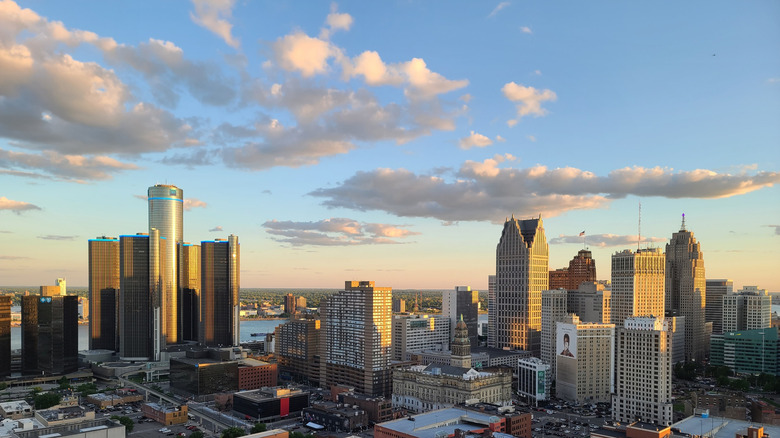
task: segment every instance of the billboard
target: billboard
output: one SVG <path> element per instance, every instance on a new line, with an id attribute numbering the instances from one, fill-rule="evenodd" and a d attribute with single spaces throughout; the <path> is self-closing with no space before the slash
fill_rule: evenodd
<path id="1" fill-rule="evenodd" d="M 545 389 L 546 389 L 545 380 L 545 370 L 538 370 L 537 373 L 537 396 L 544 396 L 546 392 Z"/>
<path id="2" fill-rule="evenodd" d="M 576 325 L 572 324 L 558 323 L 557 325 L 556 342 L 556 352 L 558 356 L 569 357 L 576 358 L 577 352 L 577 334 Z"/>

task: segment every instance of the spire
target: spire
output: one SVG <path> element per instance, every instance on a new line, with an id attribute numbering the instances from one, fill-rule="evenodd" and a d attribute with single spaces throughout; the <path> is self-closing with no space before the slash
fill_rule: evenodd
<path id="1" fill-rule="evenodd" d="M 683 212 L 682 217 L 682 222 L 680 231 L 686 231 L 685 219 L 685 215 Z"/>

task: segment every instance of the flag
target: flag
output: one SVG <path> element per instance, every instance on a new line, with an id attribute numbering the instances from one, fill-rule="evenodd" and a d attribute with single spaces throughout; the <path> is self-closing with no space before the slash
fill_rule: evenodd
<path id="1" fill-rule="evenodd" d="M 583 231 L 579 233 L 579 237 L 585 236 L 585 232 L 583 229 Z"/>

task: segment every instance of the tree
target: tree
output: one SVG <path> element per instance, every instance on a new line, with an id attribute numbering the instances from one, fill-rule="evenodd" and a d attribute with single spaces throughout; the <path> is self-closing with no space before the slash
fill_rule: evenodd
<path id="1" fill-rule="evenodd" d="M 132 432 L 132 431 L 134 427 L 134 422 L 131 418 L 124 416 L 111 415 L 113 416 L 109 417 L 113 420 L 116 420 L 120 422 L 120 424 L 124 425 L 126 429 L 126 434 Z"/>
<path id="2" fill-rule="evenodd" d="M 267 426 L 265 423 L 257 422 L 259 423 L 255 423 L 251 429 L 250 433 L 254 434 L 255 433 L 265 432 L 267 430 Z"/>
<path id="3" fill-rule="evenodd" d="M 192 433 L 189 438 L 204 438 L 204 436 L 203 432 L 199 431 L 196 431 Z"/>
<path id="4" fill-rule="evenodd" d="M 235 427 L 231 427 L 227 429 L 225 429 L 222 433 L 221 438 L 237 438 L 245 435 L 246 433 L 243 428 Z"/>
<path id="5" fill-rule="evenodd" d="M 59 389 L 64 390 L 70 388 L 70 383 L 67 377 L 63 376 L 62 378 L 58 380 L 59 388 Z"/>
<path id="6" fill-rule="evenodd" d="M 88 383 L 80 385 L 75 389 L 84 397 L 98 392 L 98 390 L 97 386 L 93 383 Z"/>
<path id="7" fill-rule="evenodd" d="M 33 399 L 34 401 L 34 406 L 36 410 L 47 409 L 60 403 L 61 399 L 61 395 L 54 393 L 43 393 L 41 394 L 36 394 Z"/>
<path id="8" fill-rule="evenodd" d="M 0 382 L 0 391 L 2 391 L 6 389 L 7 389 L 8 385 L 4 382 Z"/>

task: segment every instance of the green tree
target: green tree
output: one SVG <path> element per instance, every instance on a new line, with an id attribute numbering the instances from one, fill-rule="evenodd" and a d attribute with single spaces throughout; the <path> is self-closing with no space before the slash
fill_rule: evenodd
<path id="1" fill-rule="evenodd" d="M 4 382 L 0 382 L 0 391 L 2 391 L 8 388 L 8 385 Z"/>
<path id="2" fill-rule="evenodd" d="M 59 388 L 59 389 L 64 390 L 70 388 L 70 383 L 67 377 L 63 376 L 62 378 L 58 380 Z"/>
<path id="3" fill-rule="evenodd" d="M 134 427 L 134 421 L 130 418 L 126 416 L 119 416 L 121 417 L 112 416 L 112 418 L 114 418 L 118 420 L 121 424 L 125 426 L 126 430 L 126 433 L 131 433 Z"/>
<path id="4" fill-rule="evenodd" d="M 98 392 L 98 390 L 97 386 L 93 383 L 88 383 L 80 385 L 75 389 L 84 397 Z"/>
<path id="5" fill-rule="evenodd" d="M 192 433 L 189 438 L 204 438 L 204 436 L 203 432 L 199 431 L 196 431 Z"/>
<path id="6" fill-rule="evenodd" d="M 43 393 L 35 395 L 33 399 L 34 401 L 34 406 L 36 410 L 47 409 L 60 403 L 62 397 L 58 394 L 49 392 L 50 393 Z"/>
<path id="7" fill-rule="evenodd" d="M 237 438 L 245 435 L 246 433 L 243 428 L 235 427 L 231 427 L 229 428 L 224 430 L 221 435 L 221 438 Z"/>
<path id="8" fill-rule="evenodd" d="M 251 429 L 250 433 L 254 434 L 255 433 L 265 432 L 267 430 L 267 426 L 265 423 L 257 422 L 259 423 L 255 423 Z"/>

